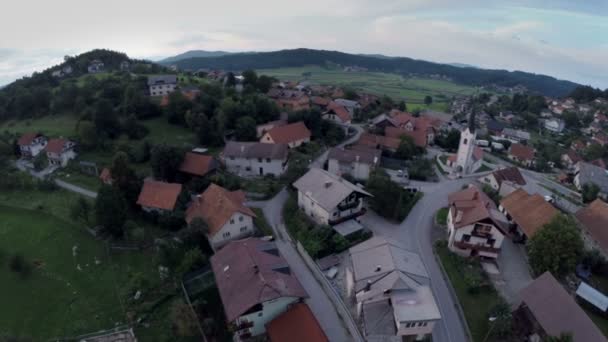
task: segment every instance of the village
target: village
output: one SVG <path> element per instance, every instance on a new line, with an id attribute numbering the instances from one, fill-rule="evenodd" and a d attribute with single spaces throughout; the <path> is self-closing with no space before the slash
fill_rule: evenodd
<path id="1" fill-rule="evenodd" d="M 568 333 L 574 341 L 605 341 L 608 330 L 608 234 L 608 146 L 608 99 L 549 98 L 517 90 L 516 94 L 482 93 L 452 99 L 447 113 L 429 109 L 408 111 L 407 102 L 339 86 L 269 79 L 250 70 L 235 74 L 219 70 L 180 71 L 168 69 L 166 74 L 146 75 L 146 95 L 159 111 L 190 127 L 201 139 L 187 149 L 162 143 L 147 148 L 148 162 L 138 163 L 124 150 L 116 149 L 111 158 L 90 161 L 105 148 L 84 148 L 87 135 L 60 136 L 40 130 L 15 132 L 11 162 L 18 171 L 9 171 L 17 179 L 27 173 L 31 179 L 79 196 L 72 210 L 93 237 L 128 250 L 148 249 L 169 256 L 157 266 L 156 278 L 167 280 L 170 273 L 179 285 L 178 297 L 184 297 L 176 330 L 186 336 L 199 335 L 203 340 L 266 341 L 538 341 Z M 226 130 L 215 132 L 216 117 L 197 117 L 195 104 L 213 99 L 213 90 L 224 92 L 235 108 L 246 93 L 256 98 L 247 109 L 267 111 L 263 123 L 236 108 L 234 116 L 223 110 Z M 135 314 L 117 328 L 80 337 L 85 341 L 136 340 L 143 313 L 134 309 Z M 150 290 L 139 283 L 127 297 L 134 307 Z M 85 67 L 91 76 L 106 72 L 103 60 L 95 59 Z M 64 79 L 74 72 L 69 63 L 52 71 L 52 78 Z M 125 60 L 113 69 L 127 73 L 133 66 Z M 203 79 L 207 88 L 182 81 L 193 77 Z M 95 208 L 96 222 L 85 211 Z M 207 306 L 212 297 L 221 308 Z M 94 125 L 112 125 L 93 119 Z M 344 69 L 365 71 L 355 65 Z"/>

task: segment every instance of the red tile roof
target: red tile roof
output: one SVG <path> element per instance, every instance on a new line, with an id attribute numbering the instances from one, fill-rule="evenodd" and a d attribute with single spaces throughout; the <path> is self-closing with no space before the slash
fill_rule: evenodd
<path id="1" fill-rule="evenodd" d="M 211 264 L 228 322 L 232 322 L 257 304 L 284 297 L 291 297 L 302 298 L 308 296 L 294 274 L 290 271 L 289 266 L 279 252 L 274 242 L 268 242 L 258 238 L 248 238 L 243 240 L 231 241 L 211 257 Z"/>
<path id="2" fill-rule="evenodd" d="M 144 183 L 138 199 L 137 204 L 143 207 L 148 207 L 166 210 L 173 210 L 177 201 L 177 199 L 182 189 L 182 184 L 169 183 L 151 180 L 146 180 Z"/>
<path id="3" fill-rule="evenodd" d="M 299 303 L 294 305 L 287 311 L 277 317 L 267 324 L 267 332 L 271 342 L 328 342 L 328 339 L 309 307 L 304 303 Z"/>
<path id="4" fill-rule="evenodd" d="M 305 139 L 310 138 L 311 134 L 310 130 L 307 128 L 303 122 L 298 122 L 286 125 L 274 127 L 267 132 L 266 133 L 272 138 L 273 142 L 277 144 L 284 143 L 288 144 L 294 142 Z"/>
<path id="5" fill-rule="evenodd" d="M 18 145 L 30 145 L 36 137 L 38 137 L 40 134 L 32 132 L 27 132 L 29 133 L 25 133 L 19 138 L 18 143 Z"/>
<path id="6" fill-rule="evenodd" d="M 532 161 L 534 158 L 535 154 L 535 150 L 531 147 L 520 144 L 512 144 L 510 148 L 509 153 L 515 157 L 520 160 Z"/>
<path id="7" fill-rule="evenodd" d="M 54 138 L 56 139 L 50 139 L 45 149 L 48 152 L 59 154 L 62 153 L 63 150 L 67 142 L 67 140 L 59 138 Z"/>
<path id="8" fill-rule="evenodd" d="M 517 167 L 509 167 L 493 171 L 492 174 L 496 180 L 499 185 L 504 181 L 509 181 L 519 185 L 526 185 L 526 182 L 524 178 Z"/>
<path id="9" fill-rule="evenodd" d="M 204 176 L 208 173 L 216 168 L 215 160 L 212 156 L 199 154 L 200 153 L 187 152 L 181 165 L 179 169 L 182 172 L 197 176 Z"/>
<path id="10" fill-rule="evenodd" d="M 315 96 L 314 95 L 311 99 L 311 102 L 315 105 L 321 106 L 324 107 L 329 105 L 331 101 L 331 99 L 327 97 Z"/>
<path id="11" fill-rule="evenodd" d="M 338 116 L 341 120 L 341 121 L 345 123 L 350 121 L 351 117 L 350 113 L 345 107 L 338 104 L 332 101 L 328 106 L 328 109 L 326 113 L 332 113 Z"/>
<path id="12" fill-rule="evenodd" d="M 503 223 L 496 218 L 503 216 L 498 213 L 495 203 L 482 191 L 477 187 L 472 185 L 465 189 L 448 195 L 448 203 L 452 211 L 452 220 L 456 229 L 484 220 L 491 220 L 499 230 L 505 233 L 502 226 Z M 460 214 L 460 220 L 456 220 Z"/>
<path id="13" fill-rule="evenodd" d="M 245 193 L 239 190 L 231 192 L 217 185 L 212 183 L 199 197 L 192 201 L 186 212 L 186 220 L 189 224 L 194 218 L 199 217 L 203 219 L 207 224 L 209 228 L 209 236 L 213 237 L 217 233 L 221 230 L 221 229 L 235 213 L 239 212 L 252 217 L 256 217 L 255 213 L 249 208 L 244 205 L 245 199 Z"/>
<path id="14" fill-rule="evenodd" d="M 599 199 L 598 198 L 586 207 L 579 210 L 575 215 L 584 228 L 599 245 L 604 252 L 608 252 L 608 204 Z"/>
<path id="15" fill-rule="evenodd" d="M 391 138 L 400 139 L 403 135 L 411 137 L 415 145 L 426 149 L 427 143 L 427 132 L 422 130 L 409 131 L 398 127 L 386 126 L 385 129 L 385 136 Z"/>
<path id="16" fill-rule="evenodd" d="M 539 194 L 529 195 L 525 190 L 520 188 L 507 196 L 499 203 L 520 227 L 528 238 L 532 238 L 542 227 L 550 222 L 559 212 Z"/>
<path id="17" fill-rule="evenodd" d="M 388 149 L 395 150 L 399 147 L 400 139 L 376 135 L 368 133 L 362 133 L 356 144 L 367 146 L 376 149 L 380 148 L 383 149 Z"/>

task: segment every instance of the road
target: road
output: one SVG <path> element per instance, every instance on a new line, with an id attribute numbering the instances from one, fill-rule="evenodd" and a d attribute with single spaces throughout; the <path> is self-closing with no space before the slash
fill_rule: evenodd
<path id="1" fill-rule="evenodd" d="M 44 179 L 55 171 L 59 167 L 55 166 L 49 166 L 40 172 L 36 172 L 30 162 L 26 161 L 22 159 L 20 159 L 15 162 L 15 166 L 20 170 L 28 173 L 32 176 L 38 179 Z M 97 193 L 70 183 L 57 179 L 54 180 L 56 185 L 62 188 L 93 199 L 97 198 Z"/>
<path id="2" fill-rule="evenodd" d="M 345 140 L 341 143 L 335 146 L 336 147 L 340 148 L 353 143 L 358 140 L 360 136 L 364 131 L 363 127 L 358 124 L 353 124 L 349 126 L 356 131 L 355 134 Z M 329 151 L 325 151 L 325 152 L 315 159 L 308 167 L 315 168 L 321 168 L 322 170 L 324 164 L 327 159 Z"/>

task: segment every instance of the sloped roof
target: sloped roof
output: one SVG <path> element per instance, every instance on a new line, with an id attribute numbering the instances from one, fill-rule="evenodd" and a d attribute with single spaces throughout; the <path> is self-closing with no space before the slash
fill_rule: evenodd
<path id="1" fill-rule="evenodd" d="M 20 137 L 18 141 L 18 145 L 29 145 L 41 134 L 33 132 L 27 132 L 29 133 L 25 133 Z"/>
<path id="2" fill-rule="evenodd" d="M 594 183 L 600 188 L 602 192 L 608 192 L 608 172 L 603 168 L 590 163 L 580 161 L 577 165 L 579 180 L 582 185 L 589 183 Z"/>
<path id="3" fill-rule="evenodd" d="M 154 85 L 175 84 L 177 83 L 177 76 L 175 75 L 159 75 L 155 76 L 149 76 L 148 79 L 148 85 L 150 86 Z"/>
<path id="4" fill-rule="evenodd" d="M 386 126 L 385 129 L 385 136 L 389 138 L 399 139 L 403 136 L 407 136 L 411 137 L 415 145 L 424 148 L 427 146 L 427 132 L 422 130 L 409 131 L 398 127 Z"/>
<path id="5" fill-rule="evenodd" d="M 254 306 L 267 301 L 283 297 L 306 297 L 307 294 L 294 274 L 289 270 L 289 266 L 285 260 L 280 254 L 275 243 L 256 238 L 250 238 L 242 240 L 231 241 L 211 257 L 211 265 L 215 276 L 216 282 L 228 321 L 232 322 Z"/>
<path id="6" fill-rule="evenodd" d="M 328 106 L 331 101 L 331 99 L 327 97 L 316 96 L 312 96 L 311 101 L 314 104 L 320 106 Z"/>
<path id="7" fill-rule="evenodd" d="M 351 117 L 350 113 L 347 108 L 334 102 L 331 102 L 328 106 L 328 110 L 323 114 L 334 114 L 339 117 L 341 121 L 346 122 L 350 121 Z"/>
<path id="8" fill-rule="evenodd" d="M 550 222 L 559 212 L 539 194 L 529 195 L 524 189 L 520 188 L 505 197 L 500 203 L 501 205 L 521 228 L 528 238 L 532 238 L 542 227 Z"/>
<path id="9" fill-rule="evenodd" d="M 329 341 L 315 317 L 306 303 L 299 303 L 294 305 L 289 309 L 268 323 L 266 329 L 271 342 L 327 342 Z"/>
<path id="10" fill-rule="evenodd" d="M 573 150 L 568 150 L 564 155 L 568 156 L 569 159 L 575 164 L 583 159 Z"/>
<path id="11" fill-rule="evenodd" d="M 521 144 L 512 144 L 510 147 L 509 153 L 514 156 L 521 160 L 525 160 L 530 161 L 534 159 L 535 154 L 535 150 L 531 147 L 526 146 Z"/>
<path id="12" fill-rule="evenodd" d="M 602 333 L 587 315 L 567 292 L 549 272 L 545 272 L 526 287 L 520 291 L 521 303 L 525 304 L 539 324 L 548 335 L 556 337 L 563 333 L 571 333 L 574 342 L 581 342 L 596 341 L 598 342 L 607 341 Z"/>
<path id="13" fill-rule="evenodd" d="M 181 184 L 163 182 L 151 180 L 145 180 L 137 201 L 137 204 L 142 206 L 167 210 L 173 210 L 182 188 Z"/>
<path id="14" fill-rule="evenodd" d="M 376 164 L 379 162 L 381 155 L 381 151 L 369 149 L 365 150 L 353 150 L 341 148 L 334 147 L 329 150 L 328 156 L 328 160 L 334 159 L 344 163 L 352 163 L 358 160 L 360 163 L 372 165 Z"/>
<path id="15" fill-rule="evenodd" d="M 499 185 L 504 181 L 509 181 L 519 185 L 526 185 L 526 182 L 524 178 L 517 167 L 514 166 L 512 167 L 505 168 L 493 171 L 492 174 L 496 180 Z"/>
<path id="16" fill-rule="evenodd" d="M 276 144 L 284 143 L 286 144 L 297 141 L 305 139 L 310 138 L 311 134 L 310 130 L 307 128 L 303 122 L 298 122 L 286 125 L 274 127 L 265 134 L 269 135 Z"/>
<path id="17" fill-rule="evenodd" d="M 336 175 L 330 173 L 324 170 L 316 168 L 311 168 L 308 172 L 295 182 L 292 185 L 301 192 L 308 195 L 315 200 L 318 205 L 326 210 L 332 210 L 352 193 L 356 192 L 369 197 L 373 196 L 361 188 Z"/>
<path id="18" fill-rule="evenodd" d="M 399 146 L 400 142 L 400 139 L 376 135 L 365 132 L 361 134 L 357 143 L 358 144 L 367 146 L 375 149 L 379 147 L 384 148 L 396 150 Z"/>
<path id="19" fill-rule="evenodd" d="M 65 146 L 68 142 L 66 139 L 59 138 L 49 139 L 47 146 L 46 144 L 45 151 L 58 154 L 62 153 Z"/>
<path id="20" fill-rule="evenodd" d="M 231 141 L 226 144 L 223 153 L 224 157 L 251 158 L 258 158 L 283 159 L 287 158 L 288 152 L 288 148 L 286 144 L 269 144 L 254 142 L 237 142 Z"/>
<path id="21" fill-rule="evenodd" d="M 186 173 L 191 174 L 197 176 L 203 176 L 213 170 L 217 167 L 215 160 L 213 156 L 200 154 L 199 153 L 187 152 L 182 163 L 179 168 L 180 171 Z"/>
<path id="22" fill-rule="evenodd" d="M 583 227 L 599 245 L 604 252 L 608 252 L 608 204 L 599 199 L 597 199 L 585 207 L 579 210 L 575 215 L 577 219 L 582 225 Z"/>
<path id="23" fill-rule="evenodd" d="M 504 226 L 507 224 L 507 220 L 502 213 L 499 212 L 494 202 L 482 191 L 474 185 L 470 185 L 468 188 L 448 195 L 448 203 L 452 211 L 452 220 L 456 229 L 484 220 L 491 220 L 499 230 L 505 234 Z M 459 220 L 456 219 L 460 216 Z"/>
<path id="24" fill-rule="evenodd" d="M 219 232 L 226 222 L 231 218 L 234 213 L 238 212 L 252 217 L 256 217 L 255 213 L 249 208 L 244 205 L 245 199 L 245 193 L 239 190 L 231 192 L 213 183 L 202 193 L 202 194 L 192 201 L 186 211 L 186 220 L 188 224 L 196 217 L 200 217 L 207 223 L 209 230 L 208 235 L 212 237 Z"/>

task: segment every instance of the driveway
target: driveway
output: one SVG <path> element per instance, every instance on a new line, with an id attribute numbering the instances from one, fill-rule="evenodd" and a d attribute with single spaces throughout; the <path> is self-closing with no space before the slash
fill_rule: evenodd
<path id="1" fill-rule="evenodd" d="M 507 301 L 510 304 L 516 303 L 519 298 L 518 293 L 533 280 L 527 263 L 526 254 L 523 245 L 513 243 L 511 239 L 504 238 L 501 248 L 500 255 L 497 261 L 499 268 L 500 276 L 500 280 L 494 282 L 496 288 Z"/>
<path id="2" fill-rule="evenodd" d="M 360 124 L 353 124 L 349 126 L 355 130 L 355 134 L 351 136 L 341 143 L 335 146 L 336 147 L 340 148 L 353 143 L 357 141 L 364 130 Z M 311 168 L 318 168 L 323 169 L 323 166 L 327 159 L 329 151 L 325 151 L 325 152 L 314 160 L 309 166 Z"/>

